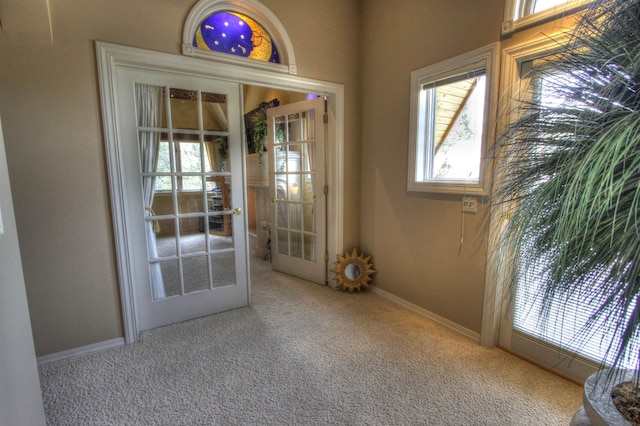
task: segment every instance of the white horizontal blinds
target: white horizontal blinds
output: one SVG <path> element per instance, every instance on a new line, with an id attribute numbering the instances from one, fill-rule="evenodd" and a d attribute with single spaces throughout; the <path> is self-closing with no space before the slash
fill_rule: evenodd
<path id="1" fill-rule="evenodd" d="M 486 61 L 482 60 L 472 64 L 457 68 L 447 73 L 443 73 L 420 80 L 421 89 L 426 90 L 454 83 L 462 80 L 469 79 L 486 75 Z"/>
<path id="2" fill-rule="evenodd" d="M 589 335 L 582 333 L 583 327 L 590 322 L 592 316 L 604 301 L 604 297 L 587 299 L 581 294 L 559 295 L 555 296 L 546 312 L 542 312 L 542 297 L 545 279 L 549 273 L 548 263 L 554 253 L 548 253 L 534 264 L 523 266 L 518 272 L 514 308 L 513 328 L 514 333 L 533 338 L 547 345 L 557 348 L 584 359 L 599 364 L 604 361 L 610 363 L 613 358 L 605 359 L 607 349 L 617 347 L 620 338 L 610 330 L 620 318 L 614 311 L 606 320 L 599 320 L 596 327 L 589 327 L 596 332 Z M 534 90 L 534 97 L 538 102 L 550 104 L 556 103 L 560 100 L 551 94 L 545 92 L 545 79 L 525 79 L 524 83 Z M 596 286 L 606 278 L 608 272 L 604 269 L 593 274 L 584 286 Z M 549 61 L 538 60 L 525 63 L 520 70 L 524 75 L 534 67 L 541 66 Z M 559 73 L 551 78 L 571 84 L 571 76 Z M 640 342 L 635 342 L 630 353 L 637 354 L 640 347 Z M 636 363 L 635 358 L 627 361 L 626 367 L 635 369 Z"/>
<path id="3" fill-rule="evenodd" d="M 532 265 L 529 269 L 519 271 L 515 302 L 513 325 L 514 332 L 529 336 L 562 350 L 598 364 L 605 360 L 607 349 L 616 347 L 619 341 L 619 336 L 615 336 L 610 329 L 616 318 L 610 318 L 606 321 L 601 319 L 596 327 L 592 328 L 595 332 L 587 336 L 580 332 L 589 321 L 591 316 L 605 299 L 598 299 L 588 300 L 575 293 L 569 296 L 555 297 L 546 315 L 547 320 L 542 322 L 542 290 L 546 267 L 545 258 L 541 258 L 536 265 Z M 628 360 L 627 368 L 635 368 L 635 360 Z M 639 342 L 636 342 L 631 353 L 638 353 Z M 587 284 L 595 285 L 600 277 L 594 276 L 593 281 Z"/>

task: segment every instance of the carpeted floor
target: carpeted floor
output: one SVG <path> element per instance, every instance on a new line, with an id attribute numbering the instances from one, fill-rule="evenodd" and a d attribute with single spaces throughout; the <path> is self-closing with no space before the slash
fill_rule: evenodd
<path id="1" fill-rule="evenodd" d="M 454 332 L 407 311 L 371 292 L 347 294 L 271 271 L 268 262 L 252 259 L 252 306 L 146 332 L 136 344 L 39 367 L 46 413 L 49 425 L 527 425 L 567 425 L 581 402 L 581 387 L 497 349 L 487 349 Z"/>

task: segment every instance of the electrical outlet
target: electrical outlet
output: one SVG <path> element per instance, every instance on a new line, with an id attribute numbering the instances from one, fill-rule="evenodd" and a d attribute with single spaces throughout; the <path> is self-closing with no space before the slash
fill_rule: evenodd
<path id="1" fill-rule="evenodd" d="M 477 211 L 477 197 L 473 196 L 464 196 L 462 199 L 462 212 L 476 213 Z"/>

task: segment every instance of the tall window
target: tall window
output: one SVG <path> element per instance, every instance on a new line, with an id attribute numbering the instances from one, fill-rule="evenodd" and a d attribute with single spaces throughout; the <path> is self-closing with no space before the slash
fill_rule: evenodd
<path id="1" fill-rule="evenodd" d="M 507 34 L 562 15 L 572 13 L 586 6 L 594 0 L 506 0 L 505 9 L 505 13 L 502 28 L 502 33 Z"/>
<path id="2" fill-rule="evenodd" d="M 592 320 L 592 316 L 600 309 L 607 295 L 597 298 L 585 300 L 584 295 L 572 294 L 567 297 L 556 297 L 546 313 L 542 312 L 541 295 L 544 289 L 543 280 L 549 272 L 548 265 L 553 252 L 536 260 L 535 264 L 528 264 L 518 272 L 518 281 L 515 294 L 513 326 L 514 332 L 552 346 L 557 347 L 568 353 L 575 354 L 589 362 L 598 364 L 604 360 L 610 362 L 614 359 L 605 359 L 607 349 L 611 346 L 617 346 L 621 336 L 614 334 L 601 317 L 596 332 L 588 336 L 584 335 L 583 328 Z M 588 101 L 574 98 L 570 99 L 564 96 L 557 87 L 565 87 L 572 90 L 581 86 L 581 82 L 574 73 L 568 71 L 547 74 L 540 78 L 532 79 L 523 79 L 531 89 L 533 100 L 536 104 L 553 109 L 561 106 L 584 110 L 592 108 Z M 588 286 L 601 287 L 609 272 L 604 267 L 589 277 Z M 627 359 L 627 368 L 635 368 L 636 358 Z M 606 321 L 613 321 L 620 315 L 616 312 L 612 312 Z M 523 63 L 523 70 L 535 65 L 537 61 Z M 539 318 L 547 316 L 548 320 L 542 323 Z M 637 352 L 640 342 L 636 342 L 635 347 Z M 544 60 L 537 66 L 544 66 Z"/>
<path id="3" fill-rule="evenodd" d="M 480 194 L 486 193 L 484 164 L 486 148 L 490 139 L 494 114 L 493 91 L 495 80 L 497 43 L 413 72 L 411 78 L 411 117 L 408 189 L 413 191 Z"/>

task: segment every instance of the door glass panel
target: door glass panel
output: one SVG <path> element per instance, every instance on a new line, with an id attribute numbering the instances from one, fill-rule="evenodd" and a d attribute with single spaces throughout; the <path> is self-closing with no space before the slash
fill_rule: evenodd
<path id="1" fill-rule="evenodd" d="M 198 92 L 194 90 L 187 90 L 174 88 L 170 88 L 170 107 L 171 107 L 169 119 L 170 119 L 166 126 L 176 129 L 198 129 L 199 127 L 198 120 L 199 118 L 197 102 L 198 96 Z"/>
<path id="2" fill-rule="evenodd" d="M 228 131 L 228 115 L 225 95 L 205 92 L 201 92 L 201 97 L 203 120 L 203 129 L 211 131 Z"/>
<path id="3" fill-rule="evenodd" d="M 152 209 L 154 215 L 173 215 L 175 212 L 174 204 L 173 191 L 169 190 L 170 191 L 155 191 L 153 196 Z M 165 226 L 159 227 L 163 230 L 167 229 Z M 173 224 L 172 226 L 168 229 L 173 229 Z"/>
<path id="4" fill-rule="evenodd" d="M 296 114 L 291 114 L 287 116 L 288 126 L 288 141 L 291 142 L 298 141 L 302 140 L 302 132 L 301 123 L 299 117 L 300 117 L 299 113 L 294 113 Z"/>
<path id="5" fill-rule="evenodd" d="M 177 163 L 180 174 L 178 178 L 181 191 L 201 191 L 203 187 L 202 176 L 203 168 L 209 168 L 205 164 L 207 158 L 202 149 L 199 141 L 181 141 L 177 143 Z"/>
<path id="6" fill-rule="evenodd" d="M 157 163 L 155 168 L 158 175 L 155 176 L 155 191 L 171 191 L 173 187 L 173 181 L 171 176 L 173 160 L 173 154 L 170 148 L 170 143 L 168 142 L 166 133 L 162 133 L 159 137 L 159 141 Z"/>
<path id="7" fill-rule="evenodd" d="M 204 195 L 202 189 L 198 192 L 192 191 L 182 191 L 177 194 L 177 199 L 178 203 L 179 213 L 183 214 L 194 213 L 205 213 L 204 202 Z M 199 228 L 197 226 L 191 229 L 197 229 Z M 197 217 L 196 220 L 197 223 Z"/>
<path id="8" fill-rule="evenodd" d="M 172 218 L 171 220 L 156 220 L 158 232 L 155 233 L 155 243 L 156 251 L 155 255 L 150 255 L 150 260 L 157 258 L 173 257 L 178 255 L 177 246 L 177 241 L 175 235 L 175 222 Z"/>
<path id="9" fill-rule="evenodd" d="M 187 257 L 182 259 L 184 277 L 185 293 L 191 293 L 196 291 L 208 289 L 209 285 L 208 256 L 203 256 Z"/>
<path id="10" fill-rule="evenodd" d="M 145 218 L 149 251 L 149 270 L 154 301 L 236 283 L 235 260 L 231 213 L 231 180 L 228 135 L 228 108 L 226 96 L 213 93 L 154 86 L 137 85 L 139 109 L 138 118 L 138 148 L 140 156 L 140 174 L 144 201 L 153 206 L 145 206 Z M 157 215 L 163 219 L 154 220 Z"/>
<path id="11" fill-rule="evenodd" d="M 195 231 L 184 231 L 184 228 L 182 228 L 182 223 L 187 223 L 185 219 L 180 219 L 181 227 L 181 232 L 185 232 L 181 235 L 180 242 L 180 251 L 181 255 L 197 253 L 206 253 L 206 234 Z"/>
<path id="12" fill-rule="evenodd" d="M 288 140 L 287 123 L 284 116 L 276 118 L 275 126 L 274 141 L 276 145 L 281 144 Z"/>
<path id="13" fill-rule="evenodd" d="M 233 249 L 234 245 L 233 236 L 224 236 L 210 235 L 209 238 L 210 251 L 217 251 L 224 250 Z"/>
<path id="14" fill-rule="evenodd" d="M 159 151 L 156 169 L 157 173 L 171 173 L 173 169 L 172 164 L 173 160 L 173 154 L 169 147 L 169 143 L 167 139 L 166 133 L 162 133 L 159 140 Z"/>
<path id="15" fill-rule="evenodd" d="M 232 234 L 231 223 L 231 217 L 229 213 L 231 206 L 230 202 L 231 186 L 229 182 L 228 176 L 211 176 L 207 178 L 211 189 L 207 194 L 208 227 L 210 234 L 222 236 L 229 236 Z"/>
<path id="16" fill-rule="evenodd" d="M 279 202 L 277 206 L 276 224 L 278 228 L 288 228 L 288 204 L 283 202 Z M 279 193 L 282 191 L 278 191 Z"/>
<path id="17" fill-rule="evenodd" d="M 290 252 L 289 254 L 291 257 L 302 258 L 302 234 L 297 232 L 290 232 Z"/>
<path id="18" fill-rule="evenodd" d="M 289 204 L 289 228 L 293 230 L 302 230 L 302 204 Z"/>
<path id="19" fill-rule="evenodd" d="M 316 226 L 314 182 L 316 176 L 315 169 L 315 147 L 316 141 L 312 138 L 314 134 L 314 110 L 275 116 L 275 138 L 281 137 L 282 141 L 275 149 L 274 173 L 277 204 L 276 208 L 277 246 L 277 253 L 295 258 L 315 261 L 315 254 L 312 248 L 317 241 L 315 234 Z"/>
<path id="20" fill-rule="evenodd" d="M 300 175 L 296 174 L 292 174 L 287 176 L 287 185 L 288 201 L 299 201 L 301 196 L 299 183 L 300 181 Z"/>
<path id="21" fill-rule="evenodd" d="M 181 294 L 181 288 L 180 277 L 181 275 L 179 267 L 179 263 L 177 259 L 167 260 L 156 263 L 151 263 L 152 287 L 160 283 L 156 282 L 160 281 L 164 291 L 164 296 L 158 296 L 155 290 L 153 289 L 154 299 L 161 299 L 166 297 L 177 296 Z M 154 269 L 158 267 L 159 264 L 161 275 L 161 279 L 159 280 L 154 275 Z"/>
<path id="22" fill-rule="evenodd" d="M 288 233 L 288 231 L 284 230 L 278 230 L 277 233 L 278 253 L 279 253 L 283 255 L 289 255 Z"/>
<path id="23" fill-rule="evenodd" d="M 304 246 L 305 260 L 311 261 L 315 261 L 316 259 L 315 252 L 315 248 L 316 238 L 314 235 L 310 235 L 306 234 L 304 237 Z"/>
<path id="24" fill-rule="evenodd" d="M 235 269 L 235 253 L 231 249 L 226 251 L 211 253 L 211 266 L 213 275 L 212 279 L 214 287 L 220 287 L 235 284 L 236 280 Z"/>
<path id="25" fill-rule="evenodd" d="M 205 135 L 204 139 L 205 141 L 206 156 L 205 161 L 205 171 L 226 172 L 231 171 L 230 168 L 228 138 L 227 136 L 213 135 Z"/>

